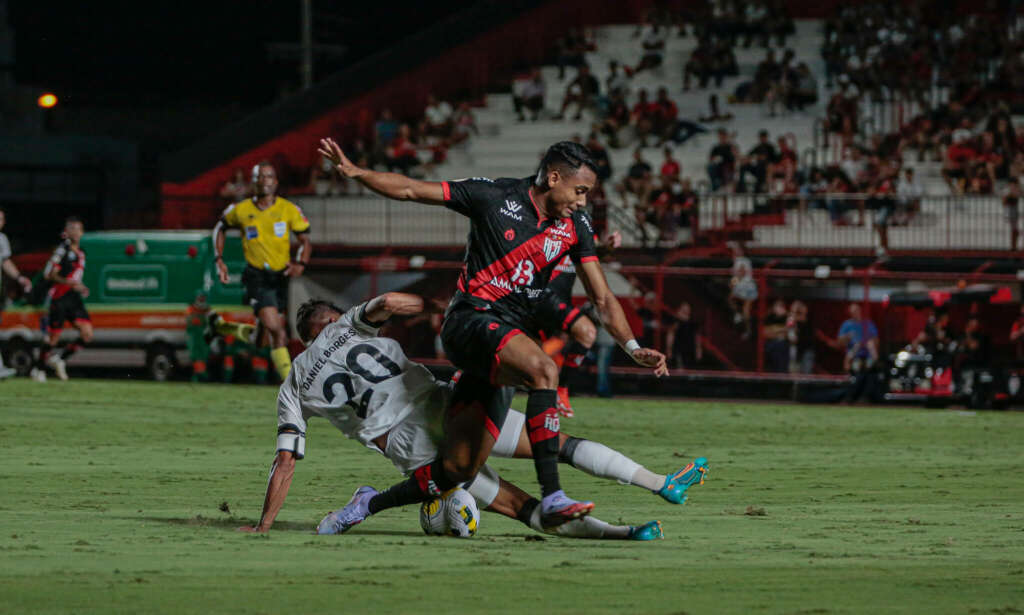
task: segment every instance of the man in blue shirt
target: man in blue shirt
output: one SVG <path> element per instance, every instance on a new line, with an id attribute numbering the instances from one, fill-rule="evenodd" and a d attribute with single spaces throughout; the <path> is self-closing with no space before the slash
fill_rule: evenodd
<path id="1" fill-rule="evenodd" d="M 844 368 L 854 376 L 854 382 L 846 399 L 851 402 L 855 401 L 866 392 L 869 399 L 873 396 L 875 380 L 873 369 L 878 359 L 878 329 L 871 320 L 862 318 L 861 306 L 857 303 L 851 303 L 849 307 L 850 318 L 843 322 L 839 330 L 838 340 L 840 344 L 845 344 Z"/>

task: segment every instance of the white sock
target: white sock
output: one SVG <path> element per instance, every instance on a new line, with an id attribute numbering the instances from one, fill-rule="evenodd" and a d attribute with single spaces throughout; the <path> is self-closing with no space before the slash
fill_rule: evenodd
<path id="1" fill-rule="evenodd" d="M 567 522 L 550 529 L 544 529 L 540 522 L 541 507 L 537 505 L 531 515 L 530 522 L 531 528 L 539 532 L 563 537 L 601 539 L 624 539 L 628 537 L 630 530 L 629 526 L 617 526 L 609 524 L 591 516 L 585 517 Z"/>
<path id="2" fill-rule="evenodd" d="M 594 476 L 616 480 L 624 484 L 633 484 L 652 491 L 660 490 L 664 482 L 664 477 L 653 473 L 623 454 L 600 443 L 582 439 L 571 439 L 567 446 L 572 446 L 570 462 L 574 467 Z"/>

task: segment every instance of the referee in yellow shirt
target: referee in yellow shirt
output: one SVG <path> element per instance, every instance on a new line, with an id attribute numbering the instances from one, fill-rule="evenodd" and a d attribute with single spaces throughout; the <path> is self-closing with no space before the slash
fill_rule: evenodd
<path id="1" fill-rule="evenodd" d="M 241 278 L 246 290 L 245 300 L 253 309 L 264 329 L 262 344 L 271 346 L 270 357 L 282 381 L 287 378 L 291 365 L 290 356 L 286 347 L 287 339 L 284 313 L 286 309 L 288 278 L 301 275 L 311 256 L 311 245 L 309 237 L 309 223 L 302 211 L 292 202 L 277 196 L 278 181 L 274 167 L 268 163 L 262 163 L 253 169 L 255 196 L 229 206 L 224 212 L 214 229 L 215 261 L 221 283 L 228 284 L 228 270 L 222 257 L 226 227 L 236 227 L 241 230 L 244 254 L 247 264 Z M 290 233 L 296 234 L 300 244 L 294 259 L 290 260 Z"/>

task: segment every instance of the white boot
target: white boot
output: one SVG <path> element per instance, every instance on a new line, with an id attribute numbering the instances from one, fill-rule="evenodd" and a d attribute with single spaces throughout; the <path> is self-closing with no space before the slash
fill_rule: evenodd
<path id="1" fill-rule="evenodd" d="M 46 364 L 53 369 L 58 378 L 63 381 L 68 380 L 65 361 L 57 354 L 51 354 L 46 360 Z"/>

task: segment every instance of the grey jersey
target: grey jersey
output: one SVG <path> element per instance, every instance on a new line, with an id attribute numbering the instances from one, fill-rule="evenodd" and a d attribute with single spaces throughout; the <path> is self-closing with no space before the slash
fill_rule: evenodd
<path id="1" fill-rule="evenodd" d="M 379 328 L 364 320 L 365 303 L 352 308 L 337 321 L 326 326 L 311 345 L 293 361 L 289 377 L 280 387 L 278 399 L 278 451 L 289 450 L 299 458 L 304 457 L 306 424 L 312 415 L 325 418 L 346 435 L 375 450 L 379 450 L 371 441 L 391 430 L 417 408 L 444 407 L 445 390 L 425 367 L 409 360 L 396 340 L 377 336 Z"/>
<path id="2" fill-rule="evenodd" d="M 7 237 L 4 233 L 0 232 L 0 264 L 1 264 L 12 256 L 10 244 Z M 4 303 L 2 295 L 0 295 L 0 308 L 2 308 Z M 0 289 L 2 289 L 2 281 L 3 275 L 0 271 Z"/>

